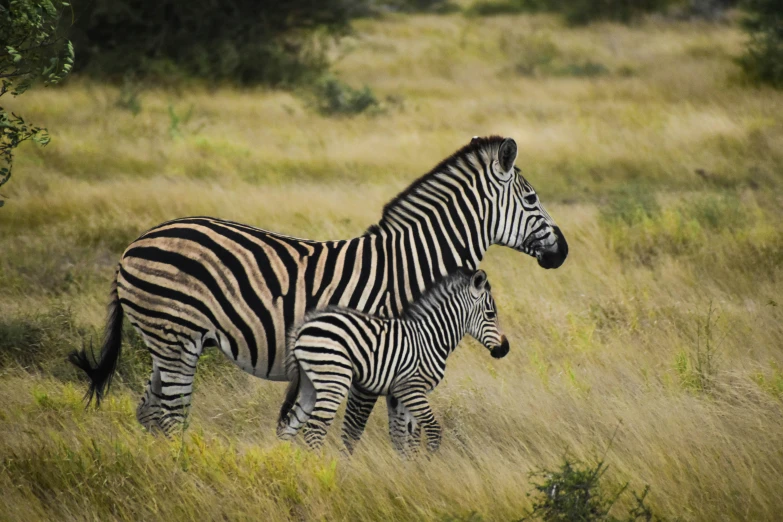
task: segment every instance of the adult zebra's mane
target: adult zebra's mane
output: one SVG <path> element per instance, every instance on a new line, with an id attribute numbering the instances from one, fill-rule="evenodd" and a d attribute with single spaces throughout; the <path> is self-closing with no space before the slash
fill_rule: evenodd
<path id="1" fill-rule="evenodd" d="M 378 224 L 371 225 L 367 230 L 367 234 L 379 232 L 380 227 L 397 208 L 404 201 L 412 194 L 417 193 L 421 187 L 431 182 L 436 179 L 436 175 L 440 173 L 452 173 L 448 168 L 454 165 L 461 159 L 466 158 L 469 154 L 473 154 L 487 149 L 493 145 L 499 147 L 505 138 L 498 136 L 490 136 L 483 138 L 475 138 L 469 143 L 442 161 L 427 173 L 415 180 L 405 189 L 386 204 L 383 209 L 381 218 Z"/>

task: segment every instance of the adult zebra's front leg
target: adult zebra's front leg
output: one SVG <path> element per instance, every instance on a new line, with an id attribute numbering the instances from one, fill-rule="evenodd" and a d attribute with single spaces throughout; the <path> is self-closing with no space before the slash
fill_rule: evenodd
<path id="1" fill-rule="evenodd" d="M 437 451 L 440 446 L 442 434 L 442 429 L 439 423 L 436 421 L 426 396 L 427 386 L 423 383 L 417 381 L 412 383 L 408 382 L 395 387 L 393 391 L 394 396 L 410 413 L 415 419 L 423 431 L 427 440 L 427 447 L 429 451 L 433 452 Z M 418 436 L 413 438 L 418 440 Z"/>

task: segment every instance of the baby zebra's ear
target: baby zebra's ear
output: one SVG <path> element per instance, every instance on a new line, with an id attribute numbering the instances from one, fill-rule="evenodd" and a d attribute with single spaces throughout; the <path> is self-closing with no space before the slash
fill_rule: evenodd
<path id="1" fill-rule="evenodd" d="M 477 270 L 473 275 L 471 279 L 471 287 L 478 293 L 484 290 L 488 280 L 486 272 L 482 270 Z"/>

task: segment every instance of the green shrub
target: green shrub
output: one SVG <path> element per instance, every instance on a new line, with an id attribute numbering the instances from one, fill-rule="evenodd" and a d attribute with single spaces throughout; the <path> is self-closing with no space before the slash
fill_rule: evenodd
<path id="1" fill-rule="evenodd" d="M 537 76 L 549 71 L 552 65 L 561 55 L 560 50 L 550 37 L 536 33 L 519 38 L 511 39 L 505 35 L 501 35 L 500 48 L 513 62 L 512 67 L 515 73 L 524 76 Z"/>
<path id="2" fill-rule="evenodd" d="M 687 389 L 699 392 L 710 392 L 714 387 L 717 378 L 719 347 L 725 337 L 717 335 L 718 322 L 719 317 L 711 301 L 708 310 L 704 318 L 697 317 L 694 340 L 688 351 L 683 350 L 677 354 L 675 361 L 675 369 L 680 379 L 681 385 Z"/>
<path id="3" fill-rule="evenodd" d="M 741 24 L 750 37 L 746 53 L 737 60 L 748 78 L 755 82 L 764 83 L 771 85 L 776 88 L 783 88 L 783 4 L 778 0 L 745 0 L 743 7 L 746 12 Z"/>
<path id="4" fill-rule="evenodd" d="M 313 103 L 316 109 L 322 114 L 331 116 L 340 115 L 355 115 L 367 111 L 380 110 L 380 103 L 370 88 L 366 85 L 361 89 L 356 89 L 332 76 L 326 76 L 317 82 L 313 89 L 314 99 Z"/>
<path id="5" fill-rule="evenodd" d="M 650 507 L 645 502 L 650 487 L 645 487 L 641 494 L 632 491 L 635 500 L 633 505 L 621 519 L 610 514 L 616 502 L 628 490 L 628 483 L 608 489 L 602 482 L 607 467 L 602 460 L 593 466 L 577 462 L 571 462 L 566 459 L 557 470 L 542 470 L 532 475 L 539 478 L 540 482 L 531 482 L 537 493 L 533 500 L 533 508 L 520 522 L 528 520 L 538 519 L 548 522 L 588 522 L 595 521 L 618 522 L 622 521 L 633 522 L 639 520 L 649 521 L 656 519 Z"/>
<path id="6" fill-rule="evenodd" d="M 556 70 L 556 74 L 563 76 L 582 77 L 592 77 L 601 76 L 609 74 L 609 71 L 607 67 L 600 63 L 588 60 L 582 63 L 570 63 Z"/>

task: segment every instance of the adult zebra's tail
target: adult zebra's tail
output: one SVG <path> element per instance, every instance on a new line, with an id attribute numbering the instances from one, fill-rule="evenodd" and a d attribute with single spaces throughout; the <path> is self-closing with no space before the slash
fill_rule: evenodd
<path id="1" fill-rule="evenodd" d="M 101 353 L 100 360 L 96 367 L 92 367 L 84 348 L 80 351 L 74 350 L 69 356 L 69 361 L 86 373 L 90 380 L 90 384 L 85 397 L 89 406 L 94 396 L 98 407 L 110 386 L 121 352 L 123 313 L 118 297 L 116 276 L 112 286 L 108 308 L 108 316 Z"/>

